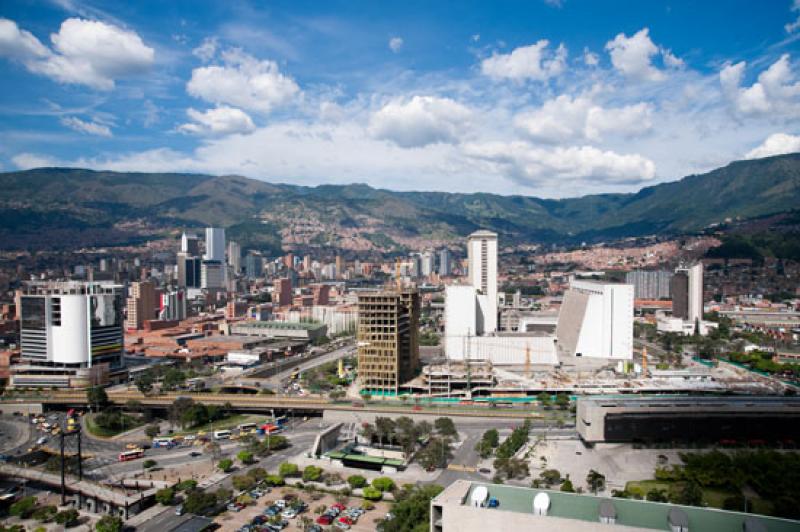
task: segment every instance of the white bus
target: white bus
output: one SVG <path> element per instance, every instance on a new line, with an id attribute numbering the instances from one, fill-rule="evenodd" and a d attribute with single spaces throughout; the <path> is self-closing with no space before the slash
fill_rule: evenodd
<path id="1" fill-rule="evenodd" d="M 214 431 L 213 435 L 214 439 L 230 439 L 232 434 L 230 430 L 220 430 L 218 431 Z"/>
<path id="2" fill-rule="evenodd" d="M 239 424 L 238 429 L 241 435 L 255 433 L 257 429 L 257 423 L 246 423 L 244 424 Z"/>

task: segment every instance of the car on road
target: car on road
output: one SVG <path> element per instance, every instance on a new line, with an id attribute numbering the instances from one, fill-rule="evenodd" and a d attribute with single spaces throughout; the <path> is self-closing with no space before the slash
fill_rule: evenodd
<path id="1" fill-rule="evenodd" d="M 478 471 L 483 474 L 491 474 L 491 470 L 487 468 L 480 468 Z"/>
<path id="2" fill-rule="evenodd" d="M 184 513 L 184 509 L 183 505 L 179 505 L 176 509 L 175 511 L 175 515 L 180 516 L 182 516 Z"/>
<path id="3" fill-rule="evenodd" d="M 191 457 L 195 457 L 202 456 L 202 453 L 198 451 L 193 451 L 189 453 L 190 458 Z"/>
<path id="4" fill-rule="evenodd" d="M 39 445 L 43 445 L 48 441 L 47 437 L 42 436 L 36 440 L 36 444 Z"/>

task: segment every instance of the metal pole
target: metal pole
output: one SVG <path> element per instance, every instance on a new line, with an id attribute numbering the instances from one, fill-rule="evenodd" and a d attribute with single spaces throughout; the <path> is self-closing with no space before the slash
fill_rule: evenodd
<path id="1" fill-rule="evenodd" d="M 82 460 L 81 447 L 82 439 L 81 428 L 79 424 L 77 429 L 78 451 L 78 460 L 79 476 L 79 480 L 82 481 L 83 475 Z"/>
<path id="2" fill-rule="evenodd" d="M 61 469 L 61 504 L 62 506 L 66 504 L 65 481 L 65 470 L 64 447 L 65 435 L 63 431 L 60 434 L 60 447 Z"/>

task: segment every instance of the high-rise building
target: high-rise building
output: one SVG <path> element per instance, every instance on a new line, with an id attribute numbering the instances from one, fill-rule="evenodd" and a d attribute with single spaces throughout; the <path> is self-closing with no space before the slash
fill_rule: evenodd
<path id="1" fill-rule="evenodd" d="M 429 277 L 435 270 L 435 263 L 434 254 L 429 251 L 425 251 L 420 255 L 421 261 L 421 275 L 424 277 Z"/>
<path id="2" fill-rule="evenodd" d="M 221 289 L 225 287 L 225 265 L 223 261 L 219 261 L 203 260 L 201 266 L 201 288 L 206 289 Z"/>
<path id="3" fill-rule="evenodd" d="M 294 256 L 292 253 L 288 253 L 283 257 L 283 261 L 284 265 L 287 269 L 292 269 L 294 266 Z"/>
<path id="4" fill-rule="evenodd" d="M 238 275 L 241 271 L 241 247 L 237 242 L 233 241 L 228 241 L 227 257 L 228 265 L 232 268 L 235 275 Z"/>
<path id="5" fill-rule="evenodd" d="M 177 264 L 177 282 L 179 287 L 184 288 L 201 288 L 201 258 L 196 256 L 191 256 L 185 253 L 178 253 L 176 258 Z"/>
<path id="6" fill-rule="evenodd" d="M 438 273 L 442 276 L 450 276 L 452 273 L 451 255 L 449 249 L 443 248 L 439 253 L 439 264 Z"/>
<path id="7" fill-rule="evenodd" d="M 687 271 L 683 270 L 677 270 L 671 281 L 672 313 L 673 317 L 687 320 L 689 315 L 689 280 Z"/>
<path id="8" fill-rule="evenodd" d="M 559 348 L 565 355 L 603 358 L 632 359 L 634 290 L 632 285 L 572 279 L 559 313 L 556 331 Z"/>
<path id="9" fill-rule="evenodd" d="M 328 305 L 329 303 L 330 285 L 322 284 L 318 284 L 313 286 L 312 290 L 313 298 L 313 305 Z"/>
<path id="10" fill-rule="evenodd" d="M 34 283 L 26 285 L 20 298 L 21 330 L 21 362 L 14 370 L 11 382 L 13 386 L 76 387 L 107 383 L 111 380 L 120 380 L 124 371 L 122 356 L 124 348 L 123 286 L 109 283 L 89 283 L 70 281 Z"/>
<path id="11" fill-rule="evenodd" d="M 205 261 L 210 261 L 225 262 L 225 230 L 222 228 L 207 227 L 206 230 L 206 246 L 205 253 L 203 257 Z"/>
<path id="12" fill-rule="evenodd" d="M 337 279 L 341 279 L 343 277 L 344 273 L 343 258 L 339 255 L 338 254 L 335 258 L 336 276 Z"/>
<path id="13" fill-rule="evenodd" d="M 290 278 L 280 278 L 274 280 L 273 287 L 273 294 L 272 298 L 274 306 L 282 306 L 291 305 L 292 301 L 292 283 Z"/>
<path id="14" fill-rule="evenodd" d="M 670 298 L 670 284 L 673 276 L 672 272 L 664 271 L 636 270 L 626 273 L 625 282 L 634 286 L 634 297 L 638 299 L 657 300 Z"/>
<path id="15" fill-rule="evenodd" d="M 683 319 L 695 323 L 702 321 L 704 308 L 703 293 L 703 264 L 699 262 L 691 266 L 682 266 L 676 269 L 673 285 L 672 284 L 673 292 L 672 296 L 673 300 L 673 317 Z"/>
<path id="16" fill-rule="evenodd" d="M 251 252 L 246 255 L 245 260 L 245 272 L 248 279 L 255 279 L 261 277 L 263 273 L 262 262 L 262 257 Z"/>
<path id="17" fill-rule="evenodd" d="M 190 256 L 200 256 L 200 251 L 199 240 L 196 234 L 188 234 L 184 232 L 181 239 L 181 252 L 186 254 Z"/>
<path id="18" fill-rule="evenodd" d="M 419 293 L 415 290 L 404 290 L 399 292 L 389 291 L 363 293 L 358 295 L 358 316 L 357 335 L 359 376 L 361 388 L 375 394 L 396 395 L 399 391 L 401 385 L 411 379 L 419 366 L 418 326 L 420 306 Z"/>
<path id="19" fill-rule="evenodd" d="M 497 303 L 497 234 L 489 231 L 480 230 L 468 236 L 469 279 L 471 284 L 478 292 L 478 305 L 480 313 L 479 319 L 482 324 L 480 328 L 484 333 L 496 331 L 498 314 Z"/>
<path id="20" fill-rule="evenodd" d="M 132 283 L 129 289 L 129 295 L 126 306 L 127 312 L 126 328 L 129 330 L 137 330 L 143 328 L 144 321 L 148 320 L 152 320 L 156 318 L 156 292 L 154 283 L 151 281 L 142 281 Z"/>
<path id="21" fill-rule="evenodd" d="M 163 293 L 160 298 L 160 305 L 158 317 L 163 320 L 184 320 L 187 316 L 187 306 L 186 295 L 183 290 L 176 290 Z"/>

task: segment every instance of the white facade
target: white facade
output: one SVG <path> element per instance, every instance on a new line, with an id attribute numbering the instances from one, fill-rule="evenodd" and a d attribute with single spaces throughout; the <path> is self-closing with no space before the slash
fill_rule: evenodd
<path id="1" fill-rule="evenodd" d="M 444 344 L 446 358 L 453 360 L 463 360 L 465 349 L 465 338 L 476 335 L 476 330 L 478 318 L 477 303 L 475 289 L 471 286 L 464 285 L 460 286 L 447 286 L 445 294 L 445 325 Z"/>
<path id="2" fill-rule="evenodd" d="M 238 275 L 241 271 L 241 246 L 237 242 L 233 241 L 229 241 L 228 244 L 227 258 L 228 264 L 232 267 L 234 274 Z"/>
<path id="3" fill-rule="evenodd" d="M 688 318 L 693 324 L 703 319 L 703 264 L 699 262 L 688 268 Z"/>
<path id="4" fill-rule="evenodd" d="M 210 227 L 206 229 L 206 248 L 204 258 L 204 260 L 211 261 L 216 261 L 225 262 L 225 230 L 222 228 L 214 228 Z"/>
<path id="5" fill-rule="evenodd" d="M 162 294 L 160 304 L 159 318 L 165 320 L 185 320 L 187 315 L 186 293 L 182 290 Z"/>
<path id="6" fill-rule="evenodd" d="M 48 360 L 55 363 L 86 364 L 90 363 L 90 347 L 91 343 L 89 321 L 88 297 L 82 295 L 65 295 L 60 297 L 60 325 L 53 324 L 52 319 L 49 325 L 47 338 Z M 52 299 L 49 300 L 52 306 Z"/>
<path id="7" fill-rule="evenodd" d="M 481 332 L 486 333 L 496 332 L 497 328 L 497 242 L 497 234 L 489 231 L 478 231 L 468 236 L 468 250 L 469 278 L 471 286 L 482 295 L 486 296 L 480 304 L 480 312 Z"/>
<path id="8" fill-rule="evenodd" d="M 616 284 L 579 280 L 572 280 L 570 288 L 565 295 L 556 330 L 559 346 L 564 353 L 570 356 L 578 356 L 632 360 L 634 287 L 626 284 Z"/>

